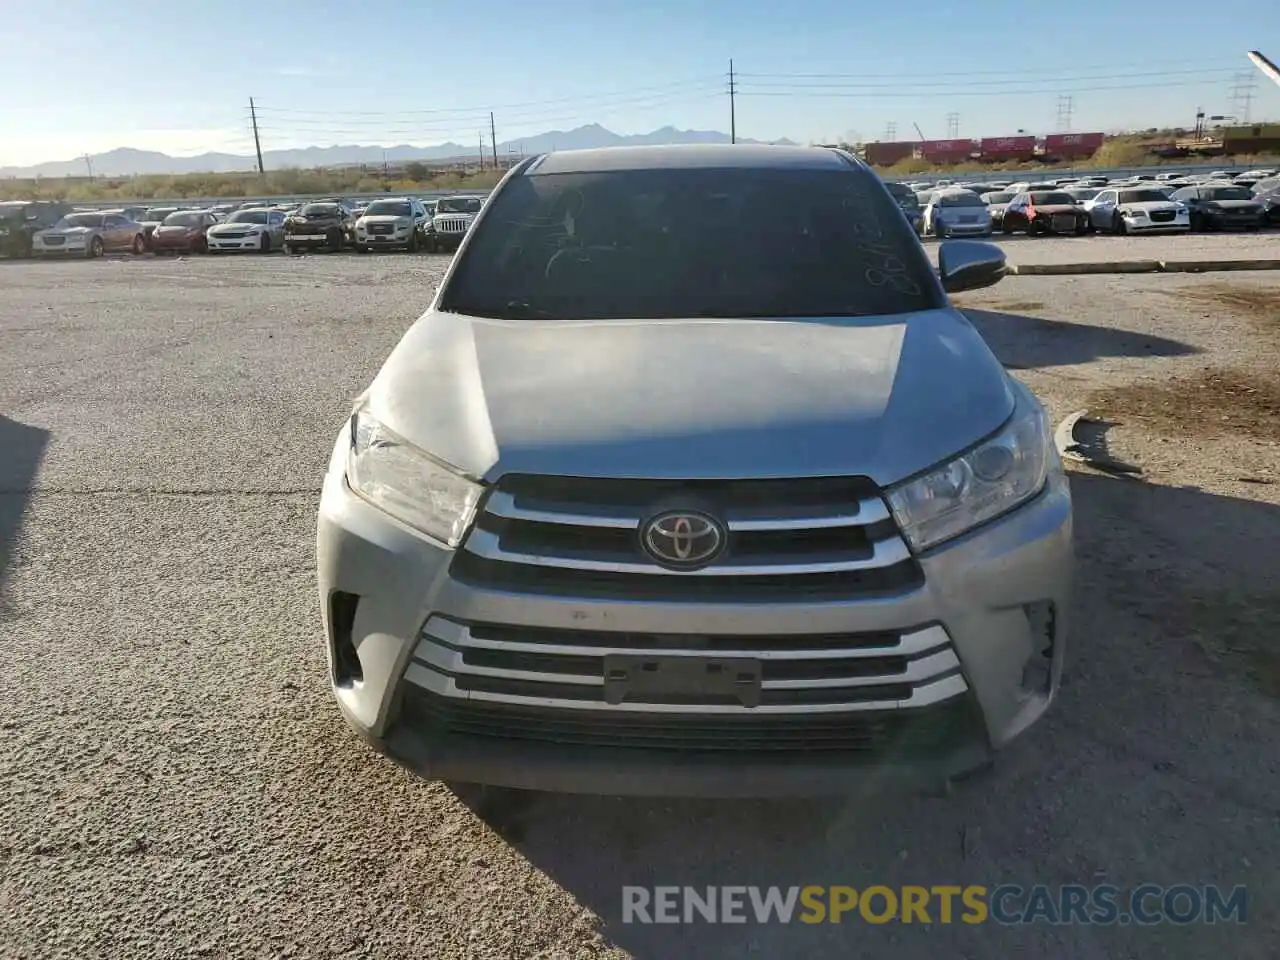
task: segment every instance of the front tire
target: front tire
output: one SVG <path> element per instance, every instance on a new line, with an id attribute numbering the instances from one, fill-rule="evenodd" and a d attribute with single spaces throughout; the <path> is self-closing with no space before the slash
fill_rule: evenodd
<path id="1" fill-rule="evenodd" d="M 341 232 L 335 231 L 328 239 L 328 248 L 329 252 L 338 253 L 342 252 L 344 247 L 343 237 Z"/>
<path id="2" fill-rule="evenodd" d="M 261 240 L 260 249 L 260 254 L 269 254 L 272 249 L 271 240 L 269 234 L 264 233 Z"/>
<path id="3" fill-rule="evenodd" d="M 135 236 L 132 246 L 132 251 L 135 256 L 143 254 L 146 249 L 146 245 L 144 237 L 140 234 Z"/>
<path id="4" fill-rule="evenodd" d="M 368 245 L 357 243 L 355 245 L 356 252 L 359 254 L 367 254 L 369 251 Z"/>
<path id="5" fill-rule="evenodd" d="M 94 236 L 92 239 L 87 250 L 87 254 L 88 258 L 94 259 L 102 257 L 105 251 L 103 240 L 99 237 Z"/>
<path id="6" fill-rule="evenodd" d="M 419 251 L 418 236 L 416 232 L 411 234 L 408 244 L 406 246 L 406 253 L 415 254 Z"/>

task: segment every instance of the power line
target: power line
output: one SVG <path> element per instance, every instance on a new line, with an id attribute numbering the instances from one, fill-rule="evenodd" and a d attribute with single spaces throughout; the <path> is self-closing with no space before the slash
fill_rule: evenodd
<path id="1" fill-rule="evenodd" d="M 1038 78 L 1012 77 L 995 80 L 975 80 L 959 85 L 977 88 L 1003 88 L 1022 85 L 1067 84 L 1140 80 L 1144 81 L 1160 78 L 1168 80 L 1181 76 L 1193 77 L 1199 80 L 1212 79 L 1212 75 L 1225 76 L 1240 76 L 1229 71 L 1207 71 L 1200 70 L 1160 73 L 1138 73 Z M 958 84 L 954 81 L 941 82 L 933 80 L 907 80 L 883 82 L 844 82 L 835 78 L 807 78 L 823 82 L 757 81 L 747 74 L 738 74 L 743 85 L 756 88 L 805 89 L 855 89 L 878 90 L 912 88 L 955 88 Z M 1178 85 L 1161 82 L 1160 86 Z M 929 74 L 930 78 L 942 75 Z"/>
<path id="2" fill-rule="evenodd" d="M 404 117 L 453 114 L 461 116 L 486 114 L 490 109 L 503 112 L 527 108 L 571 103 L 576 104 L 600 100 L 617 100 L 622 103 L 630 99 L 647 99 L 662 93 L 673 94 L 683 89 L 696 88 L 705 91 L 719 86 L 722 80 L 719 76 L 702 76 L 661 84 L 622 90 L 515 103 L 466 107 L 414 110 L 375 111 L 371 110 L 341 111 L 323 111 L 299 110 L 283 107 L 259 106 L 259 112 L 325 118 L 344 116 L 369 117 Z"/>
<path id="3" fill-rule="evenodd" d="M 948 138 L 955 138 L 959 136 L 960 115 L 956 112 L 951 112 L 946 115 L 947 131 Z"/>
<path id="4" fill-rule="evenodd" d="M 943 96 L 952 98 L 969 97 L 990 97 L 993 91 L 971 90 L 956 90 L 953 85 L 929 90 L 897 91 L 868 90 L 862 91 L 836 91 L 799 87 L 793 87 L 780 90 L 757 90 L 746 88 L 740 90 L 738 96 L 755 97 L 786 97 L 807 96 L 815 98 L 856 98 L 868 99 L 936 97 Z M 1178 84 L 1158 83 L 1073 88 L 1073 93 L 1114 91 L 1204 87 L 1211 81 Z M 1061 87 L 1018 90 L 999 90 L 1000 96 L 1044 96 L 1060 93 Z"/>
<path id="5" fill-rule="evenodd" d="M 998 76 L 1022 78 L 1030 77 L 1033 82 L 1052 82 L 1056 78 L 1061 78 L 1062 70 L 1058 68 L 1019 68 L 1015 69 L 980 70 L 965 70 L 949 72 L 929 71 L 931 77 L 985 77 Z M 1127 76 L 1132 77 L 1189 75 L 1210 72 L 1233 72 L 1239 69 L 1234 59 L 1230 61 L 1222 61 L 1222 66 L 1206 63 L 1194 68 L 1187 68 L 1185 60 L 1172 61 L 1179 69 L 1119 74 L 1112 72 L 1107 76 Z M 809 73 L 748 73 L 739 73 L 739 77 L 747 79 L 767 78 L 772 79 L 862 79 L 867 76 L 866 72 L 852 74 L 835 72 Z M 1114 71 L 1116 63 L 1077 66 L 1074 70 L 1083 71 L 1087 76 L 1074 78 L 1098 79 L 1087 75 L 1091 71 L 1103 70 Z M 890 79 L 919 77 L 919 71 L 908 71 L 896 74 L 876 71 L 876 76 Z M 1037 76 L 1046 72 L 1051 76 Z"/>

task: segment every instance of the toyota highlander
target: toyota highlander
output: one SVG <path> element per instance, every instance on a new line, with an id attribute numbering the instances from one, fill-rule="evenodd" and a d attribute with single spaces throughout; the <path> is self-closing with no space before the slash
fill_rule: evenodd
<path id="1" fill-rule="evenodd" d="M 427 778 L 508 788 L 610 794 L 743 795 L 848 793 L 881 782 L 943 783 L 981 768 L 1047 711 L 1061 680 L 1072 570 L 1071 494 L 1040 402 L 1003 367 L 947 293 L 989 286 L 1005 274 L 1004 254 L 985 242 L 942 242 L 937 272 L 878 176 L 849 153 L 824 148 L 701 145 L 568 151 L 525 159 L 507 174 L 467 233 L 428 310 L 408 330 L 342 424 L 325 478 L 318 518 L 319 593 L 331 687 L 345 719 L 372 747 Z"/>

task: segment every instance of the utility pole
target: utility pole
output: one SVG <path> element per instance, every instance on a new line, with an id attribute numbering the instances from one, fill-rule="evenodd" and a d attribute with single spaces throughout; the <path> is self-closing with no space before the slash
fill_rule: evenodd
<path id="1" fill-rule="evenodd" d="M 733 59 L 731 58 L 729 62 L 728 87 L 730 110 L 731 143 L 736 145 L 736 85 Z"/>
<path id="2" fill-rule="evenodd" d="M 478 135 L 479 139 L 479 153 L 480 169 L 482 172 L 485 168 L 486 156 L 484 141 L 483 131 L 479 131 Z"/>
<path id="3" fill-rule="evenodd" d="M 490 123 L 491 141 L 493 165 L 495 170 L 499 169 L 496 139 L 496 130 L 493 111 L 490 111 Z"/>
<path id="4" fill-rule="evenodd" d="M 83 158 L 87 168 L 89 180 L 92 181 L 94 177 L 92 164 L 90 156 L 86 153 Z"/>
<path id="5" fill-rule="evenodd" d="M 254 99 L 250 96 L 249 101 L 252 129 L 254 139 L 258 171 L 259 175 L 265 173 L 264 169 L 258 124 L 256 114 L 256 108 L 254 103 Z"/>
<path id="6" fill-rule="evenodd" d="M 959 136 L 959 125 L 960 117 L 959 113 L 951 112 L 946 115 L 947 133 L 949 139 L 953 139 Z"/>

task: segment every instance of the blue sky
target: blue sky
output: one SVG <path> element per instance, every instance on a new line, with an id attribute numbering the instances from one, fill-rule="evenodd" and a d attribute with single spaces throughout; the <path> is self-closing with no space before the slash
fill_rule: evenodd
<path id="1" fill-rule="evenodd" d="M 1218 16 L 1200 0 L 1075 0 L 1071 4 L 995 1 L 961 4 L 930 0 L 905 6 L 822 0 L 793 6 L 772 1 L 649 3 L 489 0 L 478 3 L 187 0 L 175 3 L 0 1 L 8 79 L 0 104 L 0 164 L 25 164 L 128 146 L 186 155 L 212 150 L 249 153 L 248 98 L 257 98 L 265 149 L 336 143 L 474 143 L 492 108 L 500 141 L 596 121 L 622 134 L 663 127 L 729 129 L 725 76 L 731 56 L 741 76 L 737 131 L 743 137 L 808 141 L 852 136 L 882 140 L 893 123 L 900 139 L 914 139 L 913 122 L 930 138 L 946 138 L 952 113 L 963 137 L 1055 131 L 1062 97 L 1071 97 L 1071 128 L 1079 132 L 1192 121 L 1197 105 L 1225 115 L 1242 111 L 1231 90 L 1239 77 L 1252 87 L 1251 118 L 1280 120 L 1280 89 L 1254 69 L 1244 55 L 1252 47 L 1280 60 L 1280 3 L 1248 4 L 1248 14 Z"/>

